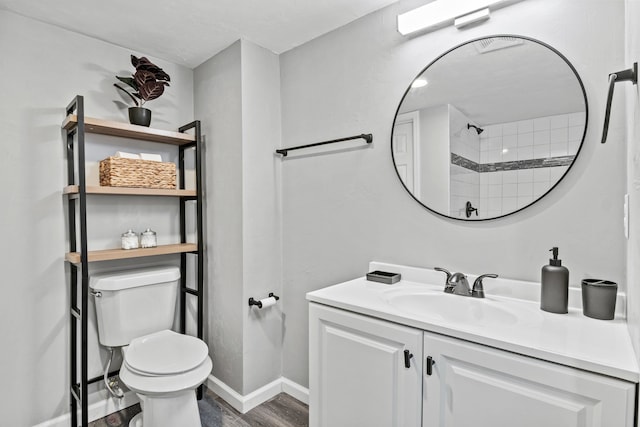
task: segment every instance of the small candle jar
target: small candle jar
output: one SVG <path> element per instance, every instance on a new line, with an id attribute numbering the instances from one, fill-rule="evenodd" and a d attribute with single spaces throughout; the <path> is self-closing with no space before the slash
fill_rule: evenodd
<path id="1" fill-rule="evenodd" d="M 121 245 L 122 249 L 135 249 L 139 247 L 138 237 L 136 233 L 132 231 L 134 230 L 129 229 L 129 230 L 121 235 Z"/>
<path id="2" fill-rule="evenodd" d="M 141 247 L 144 248 L 149 248 L 156 247 L 157 245 L 157 241 L 156 232 L 150 229 L 146 229 L 142 234 L 141 232 L 140 239 Z"/>

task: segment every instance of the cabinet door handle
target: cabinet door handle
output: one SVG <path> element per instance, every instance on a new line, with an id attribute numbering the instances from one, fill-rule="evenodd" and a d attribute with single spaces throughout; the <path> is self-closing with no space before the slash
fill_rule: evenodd
<path id="1" fill-rule="evenodd" d="M 434 366 L 436 362 L 434 360 L 431 356 L 428 356 L 426 359 L 426 375 L 431 376 L 433 371 L 433 364 Z"/>
<path id="2" fill-rule="evenodd" d="M 410 359 L 413 358 L 413 354 L 411 354 L 409 350 L 404 350 L 404 362 L 405 368 L 411 368 Z"/>

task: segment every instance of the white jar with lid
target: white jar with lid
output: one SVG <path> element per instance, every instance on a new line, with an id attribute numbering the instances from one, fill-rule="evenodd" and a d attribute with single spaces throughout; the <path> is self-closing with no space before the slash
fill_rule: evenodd
<path id="1" fill-rule="evenodd" d="M 157 241 L 156 232 L 150 229 L 146 229 L 142 234 L 141 232 L 140 239 L 141 247 L 144 248 L 149 248 L 156 247 L 157 245 Z"/>
<path id="2" fill-rule="evenodd" d="M 139 247 L 139 243 L 137 234 L 133 230 L 129 229 L 129 230 L 121 235 L 121 245 L 122 249 L 135 249 Z"/>

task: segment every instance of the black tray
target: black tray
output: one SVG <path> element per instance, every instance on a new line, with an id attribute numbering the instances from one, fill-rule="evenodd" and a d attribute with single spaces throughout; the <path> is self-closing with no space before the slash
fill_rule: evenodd
<path id="1" fill-rule="evenodd" d="M 397 282 L 401 280 L 401 276 L 399 273 L 395 273 L 382 271 L 374 271 L 366 274 L 367 280 L 372 281 L 388 284 L 392 284 Z"/>

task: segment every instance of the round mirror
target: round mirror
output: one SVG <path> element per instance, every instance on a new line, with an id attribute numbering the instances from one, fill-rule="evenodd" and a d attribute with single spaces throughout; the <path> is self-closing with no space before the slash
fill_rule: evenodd
<path id="1" fill-rule="evenodd" d="M 498 218 L 514 213 L 534 203 L 550 191 L 568 171 L 579 152 L 585 135 L 588 113 L 586 94 L 582 82 L 575 69 L 563 55 L 545 43 L 519 36 L 501 35 L 469 41 L 446 52 L 426 67 L 414 80 L 404 94 L 395 116 L 391 141 L 392 155 L 398 176 L 409 193 L 426 208 L 440 215 L 460 220 L 482 220 Z"/>

